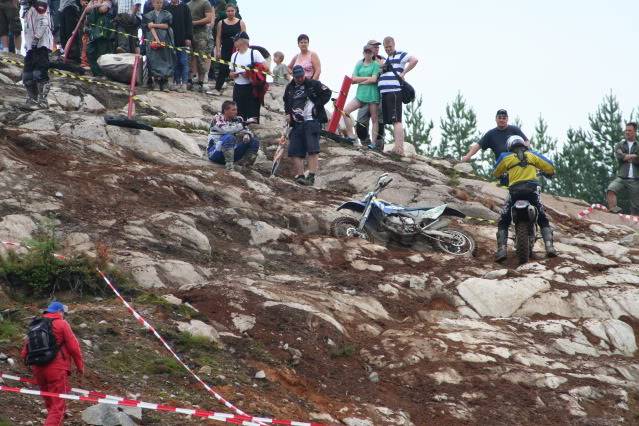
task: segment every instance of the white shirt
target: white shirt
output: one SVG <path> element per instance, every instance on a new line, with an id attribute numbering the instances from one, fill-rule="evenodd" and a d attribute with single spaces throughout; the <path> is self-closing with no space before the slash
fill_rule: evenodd
<path id="1" fill-rule="evenodd" d="M 265 62 L 265 61 L 261 53 L 257 50 L 248 48 L 245 53 L 236 52 L 232 54 L 231 61 L 232 65 L 231 67 L 232 72 L 239 73 L 239 74 L 235 79 L 235 84 L 243 85 L 247 85 L 251 83 L 249 79 L 245 76 L 246 70 L 235 66 L 235 64 L 249 67 L 251 64 L 251 51 L 253 54 L 253 59 L 254 63 L 261 63 Z"/>
<path id="2" fill-rule="evenodd" d="M 628 178 L 632 179 L 632 178 L 636 177 L 634 175 L 634 170 L 633 163 L 630 163 L 629 165 L 629 169 Z M 628 152 L 631 153 L 632 151 L 632 149 L 635 143 L 634 141 L 626 141 L 628 148 Z"/>

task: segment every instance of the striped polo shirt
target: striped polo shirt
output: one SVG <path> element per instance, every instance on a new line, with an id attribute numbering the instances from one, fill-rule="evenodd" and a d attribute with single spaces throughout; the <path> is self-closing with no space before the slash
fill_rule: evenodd
<path id="1" fill-rule="evenodd" d="M 378 80 L 378 86 L 381 94 L 398 91 L 402 90 L 401 89 L 400 83 L 393 72 L 389 71 L 381 74 Z M 397 74 L 400 74 L 404 71 L 405 65 L 409 57 L 408 53 L 404 52 L 396 51 L 395 54 L 388 57 L 388 61 L 393 67 Z"/>

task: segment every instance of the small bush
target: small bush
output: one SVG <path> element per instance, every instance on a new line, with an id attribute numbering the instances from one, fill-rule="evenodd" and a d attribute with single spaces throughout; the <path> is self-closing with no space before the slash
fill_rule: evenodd
<path id="1" fill-rule="evenodd" d="M 209 351 L 213 351 L 217 350 L 216 343 L 212 342 L 206 337 L 193 335 L 189 333 L 180 333 L 177 342 L 180 349 L 185 351 L 200 350 Z"/>
<path id="2" fill-rule="evenodd" d="M 99 256 L 96 260 L 85 256 L 61 259 L 54 257 L 58 244 L 53 227 L 43 224 L 33 241 L 29 241 L 30 250 L 24 255 L 18 255 L 14 252 L 10 252 L 5 256 L 0 258 L 0 279 L 4 280 L 12 290 L 17 291 L 26 296 L 45 297 L 50 297 L 59 291 L 71 291 L 81 296 L 86 295 L 105 295 L 106 284 L 97 273 L 96 268 L 101 267 L 118 286 L 124 287 L 125 293 L 130 292 L 129 280 L 122 274 L 112 268 L 106 267 L 106 259 Z M 107 251 L 103 246 L 99 253 L 107 255 Z"/>

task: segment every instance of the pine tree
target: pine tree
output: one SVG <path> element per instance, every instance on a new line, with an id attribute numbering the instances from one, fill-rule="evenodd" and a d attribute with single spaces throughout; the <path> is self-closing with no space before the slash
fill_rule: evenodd
<path id="1" fill-rule="evenodd" d="M 441 137 L 441 142 L 437 150 L 437 156 L 442 157 L 451 156 L 456 159 L 461 158 L 468 150 L 471 144 L 478 141 L 479 137 L 477 128 L 476 115 L 472 107 L 467 106 L 466 101 L 459 92 L 452 103 L 446 106 L 446 117 L 440 119 Z"/>
<path id="2" fill-rule="evenodd" d="M 552 192 L 559 195 L 587 200 L 591 198 L 591 188 L 594 180 L 588 179 L 587 174 L 593 171 L 589 165 L 587 148 L 588 142 L 588 136 L 586 132 L 581 129 L 575 130 L 571 128 L 567 131 L 567 139 L 555 160 L 556 176 L 551 185 Z"/>
<path id="3" fill-rule="evenodd" d="M 534 134 L 531 140 L 531 147 L 536 151 L 541 153 L 554 162 L 556 161 L 557 153 L 557 139 L 551 137 L 548 133 L 548 125 L 540 114 L 535 125 Z M 540 180 L 542 188 L 546 192 L 556 192 L 556 181 L 542 177 Z"/>
<path id="4" fill-rule="evenodd" d="M 404 113 L 405 133 L 406 131 L 405 141 L 414 145 L 417 152 L 421 155 L 432 157 L 437 149 L 433 146 L 431 132 L 435 128 L 432 120 L 426 122 L 422 112 L 422 104 L 423 100 L 421 94 L 416 100 L 407 105 Z"/>

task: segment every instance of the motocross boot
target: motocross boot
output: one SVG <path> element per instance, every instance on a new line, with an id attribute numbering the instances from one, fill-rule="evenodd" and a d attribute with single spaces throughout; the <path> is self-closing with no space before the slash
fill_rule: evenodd
<path id="1" fill-rule="evenodd" d="M 49 81 L 38 81 L 37 84 L 38 97 L 37 101 L 38 105 L 42 108 L 48 108 L 48 94 L 50 89 L 50 85 Z"/>
<path id="2" fill-rule="evenodd" d="M 26 106 L 30 109 L 34 110 L 39 107 L 38 102 L 38 90 L 36 82 L 32 80 L 23 82 L 27 92 L 26 102 Z"/>
<path id="3" fill-rule="evenodd" d="M 258 152 L 256 151 L 257 152 L 249 151 L 244 158 L 244 164 L 249 167 L 253 165 L 255 162 L 258 156 Z"/>
<path id="4" fill-rule="evenodd" d="M 547 257 L 557 257 L 557 252 L 553 244 L 553 231 L 551 227 L 545 227 L 541 229 L 542 236 L 544 243 Z"/>
<path id="5" fill-rule="evenodd" d="M 500 262 L 504 261 L 507 257 L 507 249 L 508 233 L 508 229 L 498 229 L 496 236 L 497 242 L 497 251 L 495 255 L 495 261 Z"/>
<path id="6" fill-rule="evenodd" d="M 225 169 L 229 171 L 233 171 L 234 169 L 234 148 L 224 148 L 223 151 L 225 163 Z"/>

